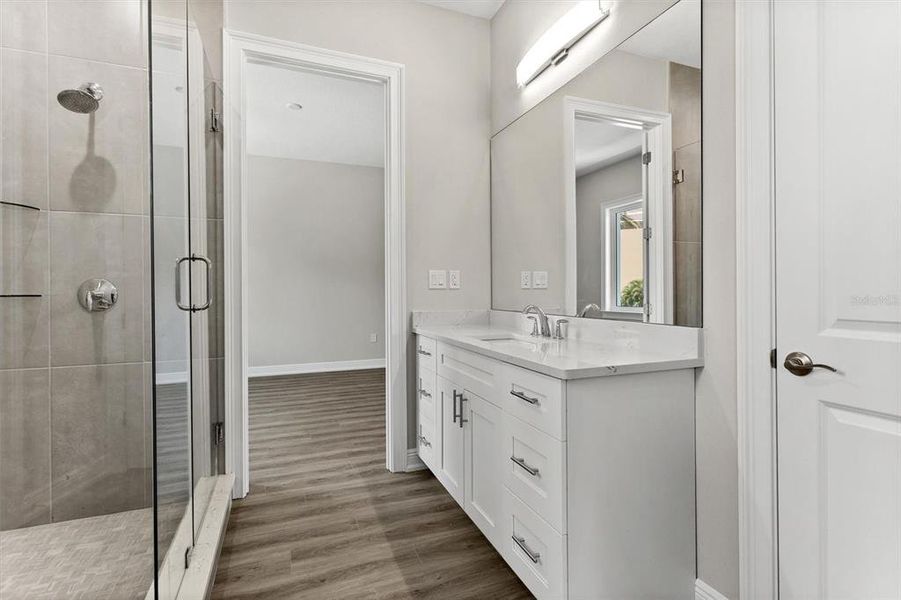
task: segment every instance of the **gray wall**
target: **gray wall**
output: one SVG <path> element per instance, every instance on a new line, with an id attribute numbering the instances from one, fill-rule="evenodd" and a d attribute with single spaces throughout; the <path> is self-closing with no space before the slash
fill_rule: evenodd
<path id="1" fill-rule="evenodd" d="M 715 1 L 703 0 L 703 6 L 704 184 L 703 315 L 705 334 L 705 367 L 697 371 L 697 409 L 698 577 L 729 598 L 738 598 L 738 525 L 735 345 L 735 191 L 734 0 Z M 538 6 L 533 3 L 507 1 L 492 22 L 492 90 L 494 131 L 501 128 L 576 74 L 571 72 L 554 73 L 553 89 L 512 89 L 511 80 L 516 56 L 565 10 L 565 0 L 551 0 Z M 647 8 L 644 3 L 633 3 L 628 6 Z"/>
<path id="2" fill-rule="evenodd" d="M 735 306 L 735 120 L 734 1 L 705 1 L 703 5 L 704 58 L 703 73 L 703 189 L 704 193 L 703 206 L 703 318 L 705 334 L 705 368 L 698 371 L 696 398 L 697 427 L 698 559 L 699 577 L 729 598 L 738 598 L 738 517 L 736 335 Z"/>
<path id="3" fill-rule="evenodd" d="M 250 155 L 248 159 L 248 335 L 250 367 L 375 359 L 385 357 L 384 222 L 384 170 L 380 168 Z M 376 344 L 369 341 L 370 332 L 379 335 Z"/>
<path id="4" fill-rule="evenodd" d="M 606 235 L 602 221 L 603 216 L 602 205 L 606 203 L 642 193 L 642 168 L 640 155 L 633 157 L 583 175 L 576 179 L 577 225 L 577 307 L 582 307 L 591 302 L 602 304 L 605 256 L 605 243 Z"/>
<path id="5" fill-rule="evenodd" d="M 38 206 L 42 212 L 0 206 L 0 293 L 42 293 L 42 298 L 0 299 L 0 529 L 10 529 L 149 506 L 150 502 L 150 384 L 148 214 L 146 16 L 139 1 L 95 2 L 0 2 L 0 59 L 2 63 L 2 200 Z M 56 92 L 89 81 L 100 81 L 108 96 L 93 117 L 68 112 L 55 103 Z M 119 286 L 119 303 L 108 313 L 86 313 L 77 303 L 76 290 L 84 279 L 105 276 Z"/>

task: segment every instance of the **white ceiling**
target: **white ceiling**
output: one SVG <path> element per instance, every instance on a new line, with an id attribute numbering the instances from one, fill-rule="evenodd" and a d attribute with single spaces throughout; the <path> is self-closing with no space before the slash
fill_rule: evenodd
<path id="1" fill-rule="evenodd" d="M 640 129 L 629 128 L 609 122 L 577 119 L 575 123 L 575 165 L 577 177 L 610 165 L 630 157 L 639 155 L 642 149 L 643 133 Z"/>
<path id="2" fill-rule="evenodd" d="M 418 0 L 419 2 L 485 19 L 491 19 L 503 4 L 505 0 Z"/>
<path id="3" fill-rule="evenodd" d="M 383 84 L 303 71 L 284 66 L 250 64 L 247 68 L 247 152 L 254 155 L 380 167 L 384 165 L 385 98 Z M 285 106 L 289 103 L 297 103 L 303 106 L 303 110 L 291 110 Z"/>
<path id="4" fill-rule="evenodd" d="M 701 5 L 700 0 L 681 0 L 648 25 L 621 44 L 618 49 L 627 52 L 653 58 L 659 58 L 697 68 L 701 68 Z"/>

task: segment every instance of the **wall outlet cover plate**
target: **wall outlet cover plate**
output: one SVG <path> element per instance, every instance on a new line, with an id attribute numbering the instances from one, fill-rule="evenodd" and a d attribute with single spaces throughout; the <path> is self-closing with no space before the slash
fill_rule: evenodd
<path id="1" fill-rule="evenodd" d="M 532 286 L 532 271 L 521 271 L 520 278 L 520 285 L 521 289 L 530 289 Z"/>
<path id="2" fill-rule="evenodd" d="M 461 272 L 458 270 L 450 270 L 448 273 L 448 287 L 451 289 L 460 289 L 461 285 Z"/>

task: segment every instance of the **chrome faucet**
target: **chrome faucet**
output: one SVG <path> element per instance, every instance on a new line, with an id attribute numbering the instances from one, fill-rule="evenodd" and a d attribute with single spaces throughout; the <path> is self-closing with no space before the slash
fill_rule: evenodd
<path id="1" fill-rule="evenodd" d="M 528 316 L 533 315 L 537 316 L 536 326 L 533 330 L 532 335 L 540 335 L 544 337 L 551 337 L 550 327 L 547 315 L 541 308 L 534 304 L 529 304 L 522 310 L 522 314 Z M 529 317 L 535 319 L 536 317 Z"/>
<path id="2" fill-rule="evenodd" d="M 582 318 L 586 317 L 587 314 L 593 310 L 598 312 L 602 312 L 601 308 L 598 304 L 594 303 L 589 303 L 581 310 L 578 316 Z"/>

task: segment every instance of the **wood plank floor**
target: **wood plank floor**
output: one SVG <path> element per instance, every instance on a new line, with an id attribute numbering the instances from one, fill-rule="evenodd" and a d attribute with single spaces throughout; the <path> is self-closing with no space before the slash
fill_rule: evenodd
<path id="1" fill-rule="evenodd" d="M 529 599 L 533 597 L 431 473 L 391 474 L 385 470 L 384 369 L 354 372 L 273 377 L 250 380 L 250 494 L 244 500 L 235 502 L 223 547 L 213 594 L 213 599 L 363 599 L 413 598 L 503 600 Z"/>

